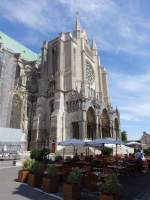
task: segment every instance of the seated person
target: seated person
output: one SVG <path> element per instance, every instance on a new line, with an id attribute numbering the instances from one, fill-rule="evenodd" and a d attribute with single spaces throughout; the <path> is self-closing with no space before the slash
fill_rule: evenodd
<path id="1" fill-rule="evenodd" d="M 73 161 L 79 161 L 80 160 L 78 154 L 76 153 L 73 158 Z"/>
<path id="2" fill-rule="evenodd" d="M 135 159 L 134 155 L 130 153 L 128 157 L 128 161 L 135 161 Z"/>
<path id="3" fill-rule="evenodd" d="M 82 152 L 80 155 L 80 159 L 82 162 L 85 158 Z"/>
<path id="4" fill-rule="evenodd" d="M 127 162 L 128 160 L 128 155 L 126 153 L 123 159 L 124 162 Z"/>

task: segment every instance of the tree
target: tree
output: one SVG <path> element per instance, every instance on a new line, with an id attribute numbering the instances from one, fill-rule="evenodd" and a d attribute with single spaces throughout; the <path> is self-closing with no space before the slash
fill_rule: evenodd
<path id="1" fill-rule="evenodd" d="M 124 131 L 121 131 L 121 137 L 122 141 L 127 142 L 127 135 L 128 135 L 126 131 L 122 130 Z"/>

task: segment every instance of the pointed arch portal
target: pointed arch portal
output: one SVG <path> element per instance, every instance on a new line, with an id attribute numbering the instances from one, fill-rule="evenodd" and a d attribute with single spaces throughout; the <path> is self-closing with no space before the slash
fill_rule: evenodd
<path id="1" fill-rule="evenodd" d="M 96 118 L 94 109 L 91 107 L 90 107 L 87 112 L 87 138 L 89 139 L 93 139 L 91 140 L 95 139 L 96 135 Z"/>
<path id="2" fill-rule="evenodd" d="M 104 109 L 102 113 L 101 120 L 102 118 L 102 138 L 111 137 L 110 130 L 110 120 L 106 109 Z"/>

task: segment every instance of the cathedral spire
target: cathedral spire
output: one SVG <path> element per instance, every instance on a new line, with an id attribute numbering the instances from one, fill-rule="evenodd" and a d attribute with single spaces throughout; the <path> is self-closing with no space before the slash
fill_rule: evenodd
<path id="1" fill-rule="evenodd" d="M 75 31 L 81 31 L 81 27 L 79 14 L 77 11 L 76 16 L 75 29 Z"/>
<path id="2" fill-rule="evenodd" d="M 97 50 L 97 48 L 95 40 L 93 38 L 92 43 L 92 48 L 93 50 Z"/>

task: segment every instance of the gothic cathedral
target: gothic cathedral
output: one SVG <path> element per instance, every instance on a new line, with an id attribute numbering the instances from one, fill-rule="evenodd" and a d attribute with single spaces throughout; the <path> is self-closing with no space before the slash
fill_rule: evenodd
<path id="1" fill-rule="evenodd" d="M 59 142 L 68 138 L 91 139 L 111 137 L 114 138 L 120 138 L 120 117 L 118 109 L 113 109 L 110 102 L 106 69 L 101 65 L 95 41 L 89 42 L 86 31 L 81 28 L 79 16 L 77 16 L 76 20 L 74 32 L 60 33 L 59 36 L 49 42 L 45 41 L 43 44 L 41 56 L 31 60 L 32 59 L 22 58 L 22 53 L 18 52 L 7 52 L 3 45 L 3 37 L 1 37 L 2 40 L 0 50 L 0 77 L 2 83 L 4 65 L 2 51 L 10 54 L 12 62 L 16 63 L 12 69 L 15 70 L 13 80 L 13 89 L 12 98 L 5 102 L 8 104 L 5 112 L 6 122 L 4 122 L 4 114 L 0 119 L 1 126 L 4 126 L 16 128 L 21 128 L 27 137 L 28 145 L 29 149 L 46 147 L 53 142 Z M 9 118 L 6 114 L 9 110 Z M 11 85 L 11 92 L 12 90 L 12 83 Z"/>

